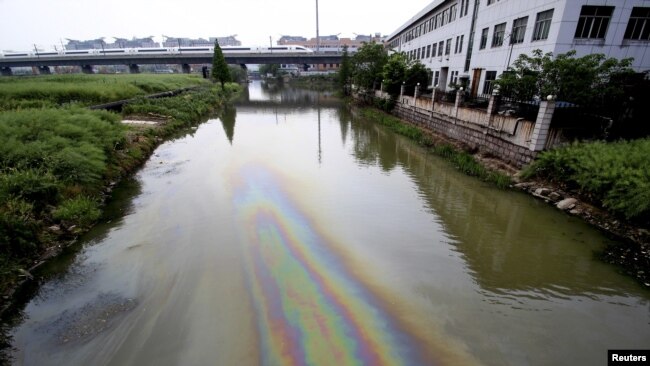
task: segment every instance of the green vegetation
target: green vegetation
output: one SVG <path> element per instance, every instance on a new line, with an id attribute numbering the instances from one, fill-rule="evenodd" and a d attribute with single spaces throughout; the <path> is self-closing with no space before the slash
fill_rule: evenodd
<path id="1" fill-rule="evenodd" d="M 503 73 L 495 83 L 501 87 L 503 94 L 522 100 L 529 100 L 535 96 L 544 97 L 548 95 L 555 95 L 558 100 L 565 101 L 586 106 L 612 104 L 623 95 L 623 83 L 625 76 L 634 73 L 630 67 L 632 59 L 619 60 L 612 58 L 606 59 L 604 54 L 590 54 L 576 59 L 574 51 L 555 56 L 551 53 L 543 54 L 539 49 L 533 51 L 532 57 L 524 54 L 518 57 L 508 71 Z"/>
<path id="2" fill-rule="evenodd" d="M 373 90 L 373 87 L 381 83 L 383 69 L 388 60 L 388 55 L 383 45 L 373 42 L 371 43 L 366 43 L 351 57 L 352 73 L 351 78 L 354 84 L 358 87 L 367 90 Z"/>
<path id="3" fill-rule="evenodd" d="M 604 207 L 625 218 L 648 222 L 650 218 L 650 153 L 650 139 L 642 139 L 633 141 L 577 143 L 564 147 L 544 152 L 523 173 L 524 178 L 537 177 L 565 185 L 571 189 L 578 189 L 584 194 L 588 195 L 597 202 L 601 202 Z"/>
<path id="4" fill-rule="evenodd" d="M 237 84 L 225 84 L 224 89 L 194 76 L 178 75 L 68 75 L 34 78 L 0 78 L 0 173 L 0 290 L 4 293 L 17 280 L 18 270 L 29 268 L 33 260 L 53 245 L 71 239 L 92 225 L 100 216 L 106 185 L 133 170 L 152 152 L 157 142 L 178 129 L 199 121 L 239 90 Z M 158 126 L 148 127 L 124 126 L 120 115 L 105 111 L 91 111 L 81 106 L 185 87 L 202 83 L 200 88 L 169 98 L 154 99 L 138 98 L 124 108 L 123 114 L 154 115 L 165 121 Z"/>
<path id="5" fill-rule="evenodd" d="M 214 52 L 212 64 L 212 80 L 221 84 L 222 89 L 226 88 L 225 87 L 225 83 L 232 81 L 230 71 L 224 57 L 223 53 L 217 40 L 215 40 L 214 48 Z"/>
<path id="6" fill-rule="evenodd" d="M 469 153 L 462 151 L 450 144 L 445 143 L 437 144 L 420 129 L 416 127 L 402 123 L 399 119 L 388 114 L 369 108 L 363 108 L 361 111 L 363 117 L 374 122 L 377 122 L 387 127 L 397 133 L 407 137 L 428 148 L 431 152 L 444 158 L 449 161 L 460 171 L 470 176 L 476 177 L 482 180 L 493 184 L 500 188 L 504 189 L 510 186 L 512 182 L 509 176 L 486 168 L 481 164 Z"/>
<path id="7" fill-rule="evenodd" d="M 394 53 L 389 57 L 387 62 L 383 69 L 384 90 L 394 99 L 399 95 L 402 84 L 411 92 L 416 85 L 420 84 L 421 88 L 426 89 L 430 79 L 430 73 L 426 67 L 418 60 L 409 60 L 404 53 Z"/>
<path id="8" fill-rule="evenodd" d="M 352 67 L 347 45 L 343 46 L 343 51 L 342 58 L 340 68 L 337 74 L 337 81 L 338 87 L 340 91 L 344 96 L 348 96 L 350 92 L 349 86 L 351 79 Z"/>
<path id="9" fill-rule="evenodd" d="M 60 75 L 25 77 L 0 77 L 0 112 L 4 111 L 34 108 L 53 108 L 71 104 L 85 106 L 132 98 L 137 96 L 172 90 L 204 83 L 202 79 L 196 75 L 148 75 L 144 74 L 132 75 Z"/>

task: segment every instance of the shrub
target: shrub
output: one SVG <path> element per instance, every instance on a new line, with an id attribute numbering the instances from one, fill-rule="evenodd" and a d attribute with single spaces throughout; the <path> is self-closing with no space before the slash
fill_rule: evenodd
<path id="1" fill-rule="evenodd" d="M 80 196 L 65 201 L 56 208 L 52 213 L 54 219 L 65 222 L 75 223 L 82 226 L 89 226 L 97 220 L 101 215 L 101 211 L 97 202 L 89 197 Z"/>
<path id="2" fill-rule="evenodd" d="M 560 148 L 544 152 L 521 173 L 523 178 L 539 177 L 577 189 L 600 202 L 615 213 L 630 219 L 643 219 L 647 220 L 650 216 L 650 182 L 650 139 L 642 139 L 633 141 L 577 143 Z"/>

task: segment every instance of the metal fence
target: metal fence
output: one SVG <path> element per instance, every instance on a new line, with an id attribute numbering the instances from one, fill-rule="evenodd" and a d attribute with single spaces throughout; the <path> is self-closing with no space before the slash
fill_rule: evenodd
<path id="1" fill-rule="evenodd" d="M 457 94 L 456 91 L 442 91 L 438 90 L 435 95 L 436 101 L 437 102 L 455 103 Z"/>
<path id="2" fill-rule="evenodd" d="M 524 101 L 517 100 L 510 98 L 505 97 L 501 97 L 499 101 L 497 109 L 497 113 L 522 118 L 526 120 L 532 121 L 536 121 L 540 106 L 540 102 L 536 100 Z"/>
<path id="3" fill-rule="evenodd" d="M 489 104 L 490 96 L 489 94 L 481 94 L 472 96 L 467 93 L 464 98 L 462 105 L 464 107 L 476 109 L 487 109 Z"/>

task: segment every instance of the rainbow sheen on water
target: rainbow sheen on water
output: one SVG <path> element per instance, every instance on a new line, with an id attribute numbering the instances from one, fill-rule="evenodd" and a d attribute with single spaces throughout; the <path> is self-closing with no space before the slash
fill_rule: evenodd
<path id="1" fill-rule="evenodd" d="M 435 363 L 424 349 L 422 342 L 391 314 L 379 297 L 361 283 L 340 258 L 335 249 L 341 246 L 317 230 L 315 225 L 277 181 L 272 171 L 260 166 L 248 166 L 242 169 L 235 200 L 238 217 L 245 225 L 245 257 L 249 286 L 256 315 L 263 365 L 305 365 L 317 363 L 327 365 L 422 365 Z"/>

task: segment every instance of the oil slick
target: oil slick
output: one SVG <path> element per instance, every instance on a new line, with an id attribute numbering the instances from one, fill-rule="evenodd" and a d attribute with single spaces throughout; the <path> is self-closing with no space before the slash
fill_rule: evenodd
<path id="1" fill-rule="evenodd" d="M 432 346 L 429 334 L 416 325 L 397 316 L 405 311 L 393 304 L 389 297 L 365 283 L 358 268 L 351 269 L 351 260 L 342 253 L 340 244 L 330 238 L 315 225 L 316 221 L 303 211 L 285 187 L 279 174 L 266 167 L 254 164 L 245 166 L 238 172 L 234 198 L 236 221 L 242 224 L 245 269 L 248 289 L 256 319 L 261 365 L 435 365 L 450 361 L 449 349 L 438 354 L 435 350 L 445 348 Z"/>

